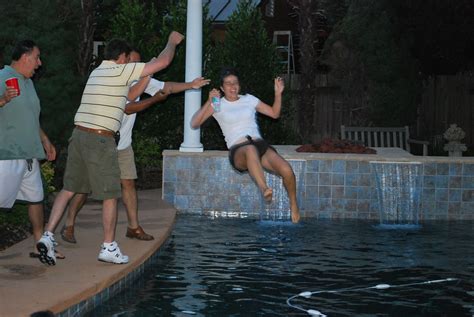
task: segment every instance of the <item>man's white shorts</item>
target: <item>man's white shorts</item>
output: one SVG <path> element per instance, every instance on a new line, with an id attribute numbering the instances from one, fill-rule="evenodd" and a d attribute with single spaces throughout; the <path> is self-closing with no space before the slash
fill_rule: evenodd
<path id="1" fill-rule="evenodd" d="M 25 159 L 19 160 L 0 160 L 0 208 L 11 208 L 16 200 L 20 200 L 32 203 L 38 203 L 43 200 L 44 196 L 40 167 L 38 160 L 33 158 L 32 162 L 31 171 L 28 170 L 28 165 Z"/>

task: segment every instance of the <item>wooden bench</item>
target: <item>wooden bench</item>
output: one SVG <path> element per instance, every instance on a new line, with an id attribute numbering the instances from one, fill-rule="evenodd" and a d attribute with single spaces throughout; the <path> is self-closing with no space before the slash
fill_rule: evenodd
<path id="1" fill-rule="evenodd" d="M 398 147 L 410 152 L 410 144 L 419 144 L 423 146 L 423 156 L 428 156 L 428 148 L 429 142 L 427 141 L 414 140 L 409 137 L 409 126 L 399 127 L 350 127 L 341 125 L 341 139 L 345 139 L 353 141 L 358 141 L 369 147 Z"/>

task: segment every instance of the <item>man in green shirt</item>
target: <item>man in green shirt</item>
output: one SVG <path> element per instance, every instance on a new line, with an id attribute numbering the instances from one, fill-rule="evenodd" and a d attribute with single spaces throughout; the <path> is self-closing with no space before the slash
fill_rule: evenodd
<path id="1" fill-rule="evenodd" d="M 33 230 L 34 238 L 36 242 L 42 237 L 44 220 L 42 201 L 44 197 L 39 160 L 46 158 L 51 161 L 56 158 L 56 150 L 40 126 L 39 118 L 40 112 L 40 102 L 31 79 L 37 69 L 41 66 L 40 51 L 37 45 L 32 40 L 24 40 L 17 43 L 13 51 L 11 65 L 7 66 L 0 70 L 0 208 L 11 208 L 16 200 L 23 201 L 28 204 L 28 211 Z M 19 85 L 19 91 L 6 86 L 5 81 L 10 78 L 17 78 Z"/>

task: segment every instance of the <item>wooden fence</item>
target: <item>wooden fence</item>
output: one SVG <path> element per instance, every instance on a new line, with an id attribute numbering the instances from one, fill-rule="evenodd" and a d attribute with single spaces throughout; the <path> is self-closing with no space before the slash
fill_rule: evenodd
<path id="1" fill-rule="evenodd" d="M 419 109 L 417 127 L 417 134 L 430 137 L 434 143 L 439 142 L 444 142 L 442 135 L 449 126 L 454 123 L 461 127 L 466 133 L 466 137 L 462 142 L 468 144 L 468 146 L 474 146 L 474 74 L 459 74 L 451 76 L 438 76 L 430 78 L 424 83 L 424 91 Z"/>
<path id="2" fill-rule="evenodd" d="M 444 142 L 442 135 L 451 123 L 455 123 L 466 132 L 466 138 L 462 141 L 470 147 L 474 147 L 474 74 L 460 74 L 451 76 L 437 76 L 424 81 L 422 98 L 418 111 L 418 121 L 411 127 L 411 136 L 418 139 L 430 140 L 432 146 L 442 146 Z M 315 143 L 326 137 L 339 137 L 340 125 L 358 125 L 359 115 L 364 111 L 363 100 L 353 101 L 352 105 L 345 104 L 340 87 L 330 81 L 327 74 L 317 74 L 316 79 L 317 84 L 312 132 L 312 142 Z M 299 85 L 298 75 L 293 75 L 288 80 L 291 88 L 298 89 Z"/>

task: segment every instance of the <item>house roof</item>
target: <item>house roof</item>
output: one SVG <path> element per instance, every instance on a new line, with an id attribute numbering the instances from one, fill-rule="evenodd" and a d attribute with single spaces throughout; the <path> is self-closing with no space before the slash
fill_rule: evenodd
<path id="1" fill-rule="evenodd" d="M 230 15 L 235 11 L 240 0 L 205 0 L 203 3 L 209 6 L 209 14 L 214 22 L 223 22 L 227 21 Z M 259 0 L 252 0 L 255 6 L 259 5 L 261 1 Z"/>

